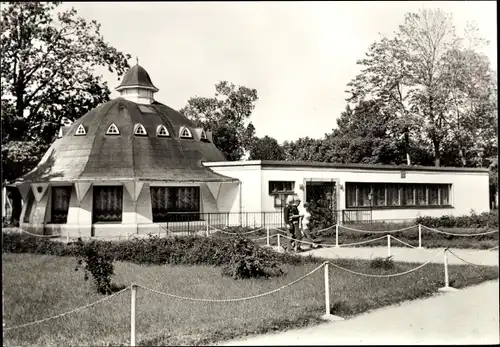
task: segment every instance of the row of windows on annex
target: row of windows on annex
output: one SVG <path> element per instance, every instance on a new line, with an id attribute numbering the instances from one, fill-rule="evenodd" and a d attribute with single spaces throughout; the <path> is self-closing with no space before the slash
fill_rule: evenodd
<path id="1" fill-rule="evenodd" d="M 389 208 L 406 207 L 450 207 L 451 203 L 450 198 L 451 184 L 398 184 L 376 183 L 362 183 L 346 182 L 346 208 L 361 207 L 385 207 Z"/>
<path id="2" fill-rule="evenodd" d="M 145 128 L 142 124 L 138 123 L 134 127 L 134 135 L 139 136 L 149 136 Z M 156 129 L 156 136 L 161 137 L 170 137 L 168 130 L 165 125 L 158 125 Z M 193 137 L 192 132 L 186 127 L 182 127 L 180 131 L 179 137 L 182 138 L 192 139 Z M 108 128 L 105 135 L 120 135 L 120 132 L 117 126 L 113 122 Z M 75 136 L 84 136 L 87 134 L 84 125 L 80 124 L 77 128 L 75 132 Z M 204 130 L 201 130 L 200 139 L 204 141 L 208 141 L 207 135 Z"/>
<path id="3" fill-rule="evenodd" d="M 171 221 L 199 220 L 200 216 L 200 187 L 151 187 L 150 190 L 152 210 L 152 218 L 154 223 L 159 223 Z M 113 222 L 121 222 L 123 211 L 123 186 L 93 186 L 92 223 Z M 69 208 L 72 186 L 52 186 L 51 211 L 51 218 L 49 223 L 58 224 L 66 224 Z M 27 208 L 24 222 L 28 223 L 34 201 L 34 197 L 31 194 L 27 202 Z"/>

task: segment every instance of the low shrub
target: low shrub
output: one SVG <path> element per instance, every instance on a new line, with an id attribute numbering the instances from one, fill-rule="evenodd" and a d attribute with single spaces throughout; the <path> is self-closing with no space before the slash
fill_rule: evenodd
<path id="1" fill-rule="evenodd" d="M 235 279 L 259 278 L 263 277 L 266 278 L 284 275 L 283 269 L 281 267 L 282 263 L 273 254 L 266 252 L 263 248 L 258 246 L 246 239 L 241 238 L 237 238 L 233 240 L 234 251 L 229 262 L 222 267 L 222 275 L 233 277 Z"/>
<path id="2" fill-rule="evenodd" d="M 496 228 L 499 226 L 498 215 L 498 211 L 494 211 L 481 213 L 482 214 L 477 214 L 473 211 L 471 211 L 471 215 L 455 216 L 446 215 L 439 217 L 432 217 L 426 216 L 418 217 L 415 222 L 419 224 L 434 228 L 442 227 L 445 228 Z"/>
<path id="3" fill-rule="evenodd" d="M 393 258 L 394 257 L 391 256 L 387 257 L 379 257 L 375 258 L 370 261 L 370 268 L 386 270 L 390 270 L 394 268 L 394 263 Z"/>
<path id="4" fill-rule="evenodd" d="M 94 285 L 98 294 L 111 294 L 113 290 L 111 283 L 111 277 L 114 273 L 114 268 L 112 258 L 107 254 L 98 251 L 98 247 L 96 247 L 95 241 L 85 243 L 80 239 L 76 242 L 78 256 L 77 257 L 77 265 L 74 271 L 77 271 L 81 268 L 84 272 L 84 279 L 86 282 L 89 278 L 89 274 L 92 276 Z"/>
<path id="5" fill-rule="evenodd" d="M 235 237 L 218 237 L 208 238 L 200 236 L 182 236 L 170 238 L 160 238 L 153 236 L 145 239 L 135 239 L 118 242 L 95 240 L 85 243 L 97 254 L 111 261 L 124 261 L 138 264 L 159 265 L 167 264 L 172 265 L 209 265 L 221 267 L 225 267 L 223 274 L 238 278 L 278 276 L 282 274 L 279 265 L 284 264 L 298 265 L 303 263 L 318 262 L 314 257 L 303 257 L 295 255 L 277 253 L 270 249 L 259 246 L 250 240 L 239 236 Z M 37 238 L 23 234 L 3 234 L 3 251 L 9 253 L 22 253 L 45 254 L 60 256 L 73 256 L 78 257 L 82 254 L 81 245 L 77 243 L 66 244 L 55 240 Z"/>

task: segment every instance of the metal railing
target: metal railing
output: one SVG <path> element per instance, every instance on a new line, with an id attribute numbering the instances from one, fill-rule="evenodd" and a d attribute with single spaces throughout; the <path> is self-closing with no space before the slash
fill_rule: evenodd
<path id="1" fill-rule="evenodd" d="M 282 211 L 273 211 L 269 212 L 225 212 L 211 213 L 189 212 L 169 212 L 163 222 L 158 222 L 163 228 L 173 232 L 197 232 L 209 226 L 220 229 L 228 227 L 234 227 L 257 228 L 267 226 L 278 228 L 283 226 L 283 215 Z"/>
<path id="2" fill-rule="evenodd" d="M 208 226 L 220 229 L 232 227 L 257 228 L 267 226 L 277 228 L 284 227 L 283 211 L 272 211 L 268 212 L 222 212 L 212 213 L 190 212 L 170 212 L 164 217 L 162 221 L 154 221 L 160 224 L 165 229 L 172 232 L 190 232 L 195 233 L 202 230 Z M 334 214 L 334 223 L 349 224 L 372 223 L 372 215 L 371 210 L 358 210 L 335 210 L 331 212 Z"/>

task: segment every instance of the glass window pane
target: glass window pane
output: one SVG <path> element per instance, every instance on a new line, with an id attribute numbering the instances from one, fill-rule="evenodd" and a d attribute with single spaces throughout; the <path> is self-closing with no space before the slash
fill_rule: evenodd
<path id="1" fill-rule="evenodd" d="M 388 184 L 387 187 L 387 202 L 388 206 L 399 206 L 399 186 L 396 184 Z"/>
<path id="2" fill-rule="evenodd" d="M 372 185 L 373 191 L 373 206 L 386 206 L 385 195 L 386 184 L 374 184 Z"/>
<path id="3" fill-rule="evenodd" d="M 371 191 L 371 184 L 357 184 L 358 186 L 358 206 L 363 207 L 367 207 L 371 206 L 371 202 L 369 198 L 369 195 Z"/>
<path id="4" fill-rule="evenodd" d="M 414 186 L 409 184 L 403 186 L 403 205 L 406 206 L 413 206 L 415 205 L 414 196 Z"/>
<path id="5" fill-rule="evenodd" d="M 415 190 L 416 188 L 416 205 L 422 206 L 426 206 L 427 205 L 426 192 L 426 186 L 424 185 L 416 185 Z"/>
<path id="6" fill-rule="evenodd" d="M 439 186 L 434 184 L 432 185 L 428 185 L 428 201 L 431 206 L 439 205 L 438 197 L 439 187 Z"/>
<path id="7" fill-rule="evenodd" d="M 357 206 L 356 201 L 356 184 L 354 183 L 346 183 L 346 195 L 347 199 L 346 204 L 347 202 L 347 207 L 355 207 Z"/>
<path id="8" fill-rule="evenodd" d="M 440 188 L 440 195 L 441 199 L 440 204 L 443 205 L 450 205 L 450 201 L 449 196 L 450 185 L 441 185 Z"/>

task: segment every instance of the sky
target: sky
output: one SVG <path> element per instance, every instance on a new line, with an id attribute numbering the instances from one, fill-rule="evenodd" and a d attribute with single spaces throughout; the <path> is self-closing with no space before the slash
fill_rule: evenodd
<path id="1" fill-rule="evenodd" d="M 475 21 L 482 37 L 490 41 L 490 45 L 483 50 L 496 70 L 497 55 L 496 1 L 355 1 L 311 2 L 65 2 L 63 8 L 74 7 L 83 18 L 99 21 L 104 39 L 121 51 L 133 55 L 128 64 L 134 65 L 138 56 L 140 65 L 146 69 L 159 92 L 155 94 L 155 99 L 175 109 L 184 107 L 192 96 L 214 97 L 216 83 L 223 80 L 256 89 L 259 97 L 251 118 L 258 137 L 271 136 L 281 142 L 307 136 L 319 139 L 336 127 L 336 119 L 346 107 L 346 85 L 361 71 L 355 60 L 363 58 L 369 46 L 383 35 L 390 37 L 404 21 L 404 14 L 424 8 L 439 8 L 452 14 L 457 32 L 460 36 L 468 21 Z M 118 95 L 113 89 L 120 83 L 117 75 L 106 72 L 102 75 L 113 90 L 112 98 Z"/>

